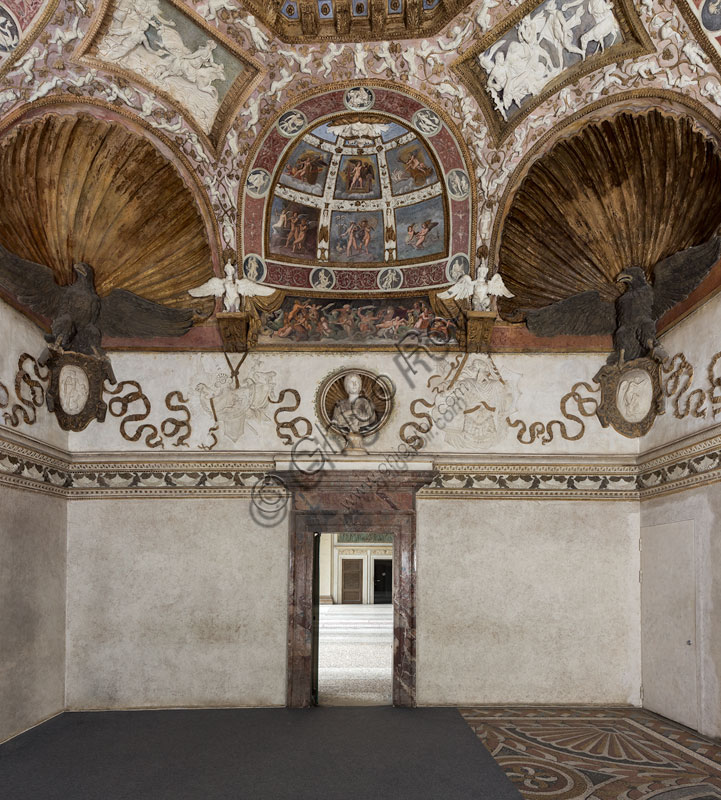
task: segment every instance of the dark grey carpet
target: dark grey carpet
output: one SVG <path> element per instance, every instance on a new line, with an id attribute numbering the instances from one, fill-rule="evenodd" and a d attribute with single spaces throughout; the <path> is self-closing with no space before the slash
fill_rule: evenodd
<path id="1" fill-rule="evenodd" d="M 455 708 L 394 709 L 389 707 L 321 708 L 306 710 L 270 709 L 111 712 L 68 712 L 0 746 L 0 796 L 5 800 L 219 800 L 420 800 L 521 800 L 520 796 Z"/>

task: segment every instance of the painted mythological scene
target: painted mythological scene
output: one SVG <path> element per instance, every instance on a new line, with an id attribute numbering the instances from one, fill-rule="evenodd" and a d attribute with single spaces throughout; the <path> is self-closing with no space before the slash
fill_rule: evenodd
<path id="1" fill-rule="evenodd" d="M 245 67 L 239 59 L 167 0 L 118 0 L 114 5 L 106 33 L 97 43 L 95 55 L 102 60 L 134 71 L 154 86 L 165 91 L 189 110 L 202 129 L 207 133 L 211 130 L 218 110 L 226 94 Z"/>
<path id="2" fill-rule="evenodd" d="M 330 155 L 310 145 L 302 144 L 292 152 L 284 168 L 279 182 L 283 185 L 318 196 L 323 194 L 325 179 L 330 161 Z"/>
<path id="3" fill-rule="evenodd" d="M 416 332 L 419 336 L 418 341 L 425 339 L 432 344 L 443 344 L 457 340 L 454 322 L 435 316 L 426 299 L 410 298 L 374 301 L 362 299 L 329 302 L 325 299 L 286 297 L 281 307 L 277 311 L 261 314 L 262 328 L 259 338 L 259 344 L 286 342 L 328 343 L 347 344 L 355 343 L 378 344 L 391 344 L 400 340 L 410 332 Z"/>
<path id="4" fill-rule="evenodd" d="M 273 201 L 269 234 L 269 243 L 271 252 L 278 254 L 304 259 L 315 259 L 316 253 L 319 214 L 320 210 L 275 196 Z"/>
<path id="5" fill-rule="evenodd" d="M 418 259 L 430 255 L 444 254 L 445 250 L 445 216 L 442 198 L 438 196 L 417 204 L 396 209 L 395 215 L 398 238 L 398 259 Z"/>
<path id="6" fill-rule="evenodd" d="M 486 87 L 496 108 L 505 120 L 519 112 L 527 99 L 540 94 L 549 83 L 568 68 L 622 41 L 623 37 L 611 0 L 547 0 L 477 57 L 486 75 Z"/>
<path id="7" fill-rule="evenodd" d="M 378 178 L 378 165 L 376 156 L 346 156 L 341 159 L 337 180 L 335 196 L 341 199 L 376 199 L 381 196 Z"/>
<path id="8" fill-rule="evenodd" d="M 331 219 L 331 260 L 338 262 L 379 262 L 383 260 L 384 242 L 383 217 L 381 211 L 371 212 L 333 212 Z"/>
<path id="9" fill-rule="evenodd" d="M 415 138 L 408 144 L 387 151 L 387 159 L 393 195 L 404 194 L 436 183 L 438 179 L 433 162 L 426 150 Z"/>

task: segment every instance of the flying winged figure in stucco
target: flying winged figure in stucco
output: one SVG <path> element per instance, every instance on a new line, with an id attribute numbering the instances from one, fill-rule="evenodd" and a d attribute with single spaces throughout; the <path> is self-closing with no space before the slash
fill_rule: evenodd
<path id="1" fill-rule="evenodd" d="M 665 360 L 667 356 L 656 336 L 656 322 L 670 309 L 689 295 L 701 282 L 721 255 L 721 237 L 716 236 L 705 243 L 676 253 L 658 262 L 652 270 L 653 284 L 649 283 L 643 268 L 634 265 L 619 273 L 615 280 L 623 292 L 613 301 L 604 300 L 598 291 L 592 290 L 576 294 L 540 309 L 520 309 L 509 321 L 525 321 L 528 330 L 535 335 L 546 337 L 561 335 L 594 335 L 613 334 L 614 351 L 606 363 L 623 365 L 626 361 L 648 356 L 659 362 Z"/>
<path id="2" fill-rule="evenodd" d="M 51 332 L 44 337 L 57 349 L 103 357 L 101 342 L 103 335 L 120 338 L 176 337 L 185 334 L 193 324 L 194 311 L 190 309 L 172 309 L 149 300 L 124 289 L 114 289 L 106 296 L 100 297 L 95 288 L 93 267 L 83 261 L 74 265 L 75 281 L 63 287 L 56 282 L 53 269 L 21 258 L 0 245 L 0 287 L 16 297 L 19 302 L 51 320 Z"/>

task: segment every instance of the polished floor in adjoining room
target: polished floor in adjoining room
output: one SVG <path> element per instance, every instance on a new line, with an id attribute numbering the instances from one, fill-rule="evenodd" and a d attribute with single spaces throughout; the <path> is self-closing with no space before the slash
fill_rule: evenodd
<path id="1" fill-rule="evenodd" d="M 392 705 L 393 609 L 391 604 L 341 604 L 335 605 L 321 605 L 319 610 L 318 684 L 320 705 L 348 706 L 357 705 Z"/>

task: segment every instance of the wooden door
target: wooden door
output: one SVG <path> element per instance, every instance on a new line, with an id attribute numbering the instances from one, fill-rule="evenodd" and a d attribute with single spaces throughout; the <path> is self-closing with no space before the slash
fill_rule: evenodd
<path id="1" fill-rule="evenodd" d="M 341 559 L 342 567 L 342 593 L 341 602 L 344 604 L 358 604 L 362 603 L 363 559 L 346 559 Z"/>

